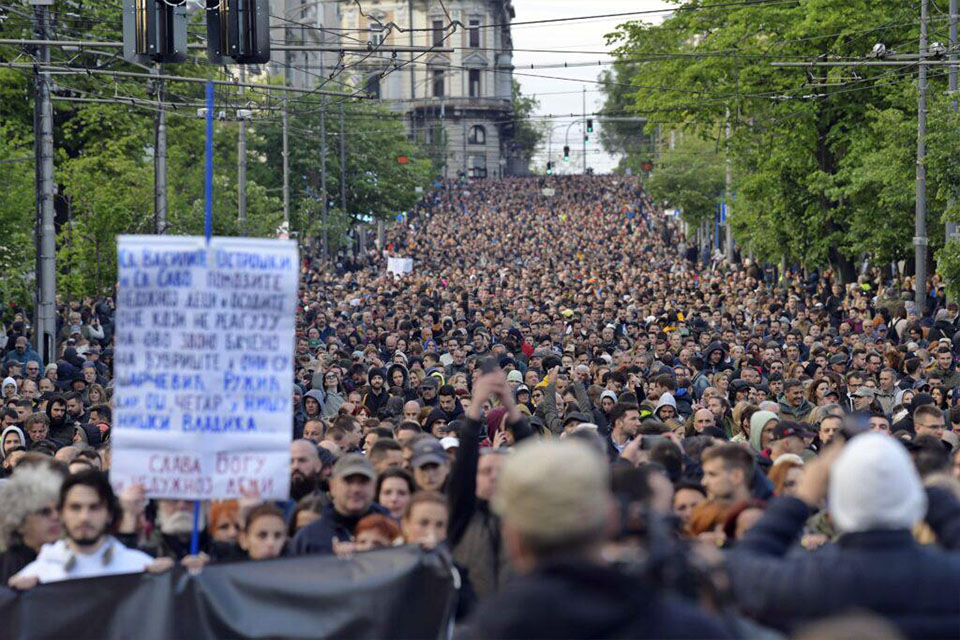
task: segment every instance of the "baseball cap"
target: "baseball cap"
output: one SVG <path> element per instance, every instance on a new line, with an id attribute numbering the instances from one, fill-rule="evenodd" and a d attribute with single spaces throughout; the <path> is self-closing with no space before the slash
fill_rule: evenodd
<path id="1" fill-rule="evenodd" d="M 776 425 L 772 431 L 772 440 L 781 440 L 793 436 L 801 438 L 808 437 L 813 434 L 806 430 L 804 426 L 796 422 L 786 421 L 782 421 Z"/>
<path id="2" fill-rule="evenodd" d="M 431 463 L 441 465 L 449 460 L 445 454 L 445 450 L 440 441 L 432 438 L 426 438 L 415 443 L 411 460 L 411 466 L 418 468 Z"/>
<path id="3" fill-rule="evenodd" d="M 562 423 L 564 426 L 572 422 L 584 423 L 588 423 L 592 422 L 592 418 L 588 416 L 581 412 L 572 412 L 565 417 Z"/>
<path id="4" fill-rule="evenodd" d="M 420 384 L 420 388 L 427 387 L 432 388 L 436 388 L 440 386 L 439 381 L 436 377 L 430 376 L 425 377 Z"/>
<path id="5" fill-rule="evenodd" d="M 865 397 L 874 398 L 875 396 L 874 390 L 868 387 L 862 386 L 854 393 L 854 397 L 867 398 Z"/>
<path id="6" fill-rule="evenodd" d="M 377 475 L 372 464 L 367 457 L 362 454 L 356 453 L 341 456 L 334 465 L 333 470 L 333 476 L 339 478 L 344 478 L 355 475 L 360 475 L 375 481 Z"/>
<path id="7" fill-rule="evenodd" d="M 451 436 L 440 439 L 440 443 L 444 450 L 446 450 L 459 447 L 459 438 Z"/>

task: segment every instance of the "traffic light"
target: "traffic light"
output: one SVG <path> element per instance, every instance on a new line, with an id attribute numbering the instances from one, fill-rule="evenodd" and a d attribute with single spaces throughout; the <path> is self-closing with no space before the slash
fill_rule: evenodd
<path id="1" fill-rule="evenodd" d="M 185 61 L 187 53 L 187 21 L 186 0 L 123 0 L 123 33 L 124 59 L 131 62 L 143 64 L 152 62 L 165 63 L 176 63 Z"/>
<path id="2" fill-rule="evenodd" d="M 566 145 L 565 145 L 563 149 L 563 157 L 564 161 L 569 161 L 570 157 L 570 147 Z"/>
<path id="3" fill-rule="evenodd" d="M 223 58 L 231 58 L 238 64 L 262 64 L 270 61 L 269 0 L 206 0 L 208 58 L 212 64 L 224 64 L 228 62 Z"/>
<path id="4" fill-rule="evenodd" d="M 589 136 L 588 134 L 584 134 L 584 143 L 589 142 Z"/>
<path id="5" fill-rule="evenodd" d="M 548 161 L 546 167 L 546 174 L 548 175 L 552 175 L 553 173 L 553 165 L 552 161 Z"/>
<path id="6" fill-rule="evenodd" d="M 589 134 L 593 132 L 593 120 L 589 117 L 586 122 L 586 130 Z"/>

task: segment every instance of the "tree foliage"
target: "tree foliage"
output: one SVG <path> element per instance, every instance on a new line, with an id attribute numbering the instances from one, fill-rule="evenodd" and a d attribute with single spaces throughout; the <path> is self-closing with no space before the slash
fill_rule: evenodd
<path id="1" fill-rule="evenodd" d="M 52 48 L 53 63 L 81 68 L 77 73 L 55 75 L 55 97 L 101 100 L 105 102 L 54 101 L 54 118 L 58 291 L 63 299 L 96 293 L 112 286 L 116 270 L 116 234 L 154 232 L 154 207 L 155 85 L 146 79 L 82 73 L 83 68 L 144 73 L 150 69 L 124 62 L 113 52 L 91 48 L 77 51 Z M 346 188 L 349 215 L 339 211 L 340 180 L 338 102 L 322 103 L 319 96 L 290 94 L 291 228 L 308 234 L 319 235 L 320 110 L 327 108 L 328 188 L 332 201 L 328 227 L 334 244 L 360 216 L 389 219 L 417 202 L 417 187 L 427 186 L 432 173 L 429 161 L 409 142 L 398 115 L 346 99 Z M 255 236 L 275 236 L 282 222 L 282 133 L 279 94 L 254 89 L 241 96 L 237 88 L 219 85 L 216 92 L 217 110 L 227 117 L 215 122 L 213 224 L 216 235 L 238 235 L 241 231 L 237 218 L 237 108 L 251 108 L 254 117 L 247 125 L 247 234 Z M 0 68 L 0 160 L 27 159 L 0 163 L 5 196 L 0 199 L 0 231 L 5 239 L 0 256 L 0 296 L 28 304 L 34 289 L 33 75 L 31 50 L 3 44 L 0 59 L 27 63 L 23 68 Z M 167 231 L 172 234 L 202 234 L 204 229 L 204 122 L 196 117 L 196 105 L 204 103 L 204 84 L 167 81 Z M 120 41 L 120 4 L 95 3 L 73 13 L 55 12 L 53 28 L 58 37 L 104 41 Z M 0 23 L 1 38 L 32 38 L 29 6 L 11 7 L 9 17 Z M 192 56 L 186 63 L 165 66 L 168 74 L 201 78 L 231 79 L 201 57 Z M 202 31 L 203 11 L 194 14 L 191 32 Z M 279 83 L 279 79 L 258 76 L 252 82 Z M 410 163 L 398 164 L 397 156 L 408 156 Z"/>
<path id="2" fill-rule="evenodd" d="M 674 148 L 665 150 L 660 157 L 656 170 L 646 184 L 647 189 L 655 200 L 681 210 L 684 220 L 694 226 L 713 220 L 717 202 L 724 189 L 724 162 L 722 154 L 718 153 L 716 141 L 703 139 L 689 134 L 681 138 Z"/>
<path id="3" fill-rule="evenodd" d="M 519 82 L 513 78 L 512 85 L 514 132 L 514 143 L 520 156 L 529 161 L 546 137 L 546 123 L 535 121 L 532 117 L 541 104 L 535 96 L 526 96 L 522 94 Z"/>
<path id="4" fill-rule="evenodd" d="M 848 280 L 854 275 L 854 262 L 868 255 L 878 264 L 912 256 L 917 100 L 916 65 L 889 66 L 777 67 L 774 62 L 863 59 L 878 41 L 895 51 L 916 52 L 919 24 L 916 5 L 889 0 L 813 0 L 797 3 L 752 3 L 739 6 L 678 0 L 676 11 L 659 25 L 637 22 L 624 23 L 608 38 L 617 48 L 617 61 L 606 88 L 608 111 L 622 110 L 659 121 L 664 129 L 722 130 L 729 121 L 733 135 L 723 150 L 732 162 L 736 203 L 732 220 L 736 239 L 762 258 L 777 262 L 781 258 L 812 265 L 832 264 Z M 944 96 L 946 68 L 930 68 L 928 187 L 928 221 L 932 248 L 943 245 L 942 218 L 959 175 L 947 155 L 958 146 L 957 128 Z M 634 156 L 640 152 L 619 143 L 615 134 L 608 146 Z"/>

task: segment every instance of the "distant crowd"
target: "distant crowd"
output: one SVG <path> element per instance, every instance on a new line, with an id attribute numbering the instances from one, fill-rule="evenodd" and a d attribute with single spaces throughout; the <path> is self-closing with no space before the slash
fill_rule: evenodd
<path id="1" fill-rule="evenodd" d="M 79 577 L 186 567 L 305 554 L 336 554 L 349 563 L 368 550 L 408 543 L 448 551 L 458 577 L 456 637 L 777 637 L 780 632 L 813 638 L 869 628 L 871 637 L 955 637 L 960 627 L 960 387 L 958 305 L 943 299 L 937 278 L 921 284 L 869 266 L 851 283 L 829 270 L 781 272 L 738 253 L 733 263 L 698 255 L 679 222 L 656 208 L 635 177 L 573 176 L 443 183 L 388 232 L 383 245 L 328 265 L 308 246 L 304 251 L 297 325 L 289 501 L 263 502 L 258 496 L 203 505 L 199 552 L 190 553 L 193 502 L 149 498 L 136 485 L 115 496 L 108 480 L 113 399 L 113 298 L 60 301 L 57 358 L 46 363 L 31 345 L 31 326 L 24 312 L 7 318 L 2 363 L 0 526 L 0 579 L 18 589 Z M 413 273 L 395 277 L 386 269 L 389 256 L 413 259 Z M 923 314 L 912 303 L 918 283 L 928 293 Z"/>

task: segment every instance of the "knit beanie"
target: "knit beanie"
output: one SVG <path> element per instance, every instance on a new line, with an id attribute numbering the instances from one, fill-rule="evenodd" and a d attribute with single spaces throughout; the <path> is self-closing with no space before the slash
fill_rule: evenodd
<path id="1" fill-rule="evenodd" d="M 834 464 L 830 474 L 828 503 L 831 517 L 838 530 L 845 533 L 878 530 L 909 529 L 925 516 L 927 505 L 926 495 L 914 465 L 902 444 L 884 433 L 866 433 L 853 438 L 846 446 Z"/>

